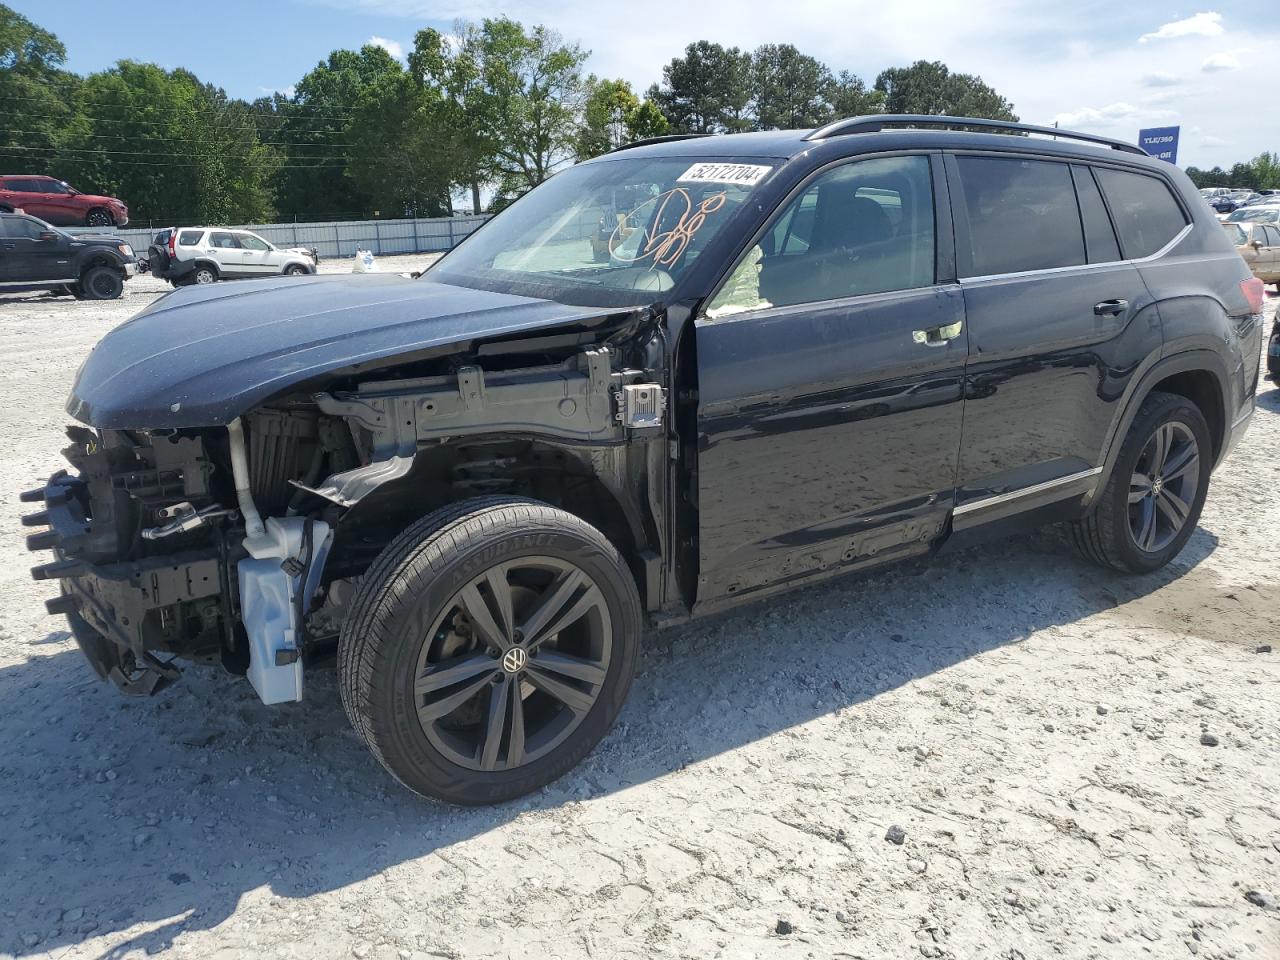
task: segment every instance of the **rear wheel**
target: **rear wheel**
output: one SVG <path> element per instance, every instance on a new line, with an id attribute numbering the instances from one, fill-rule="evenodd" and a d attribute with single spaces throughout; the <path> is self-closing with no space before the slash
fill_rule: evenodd
<path id="1" fill-rule="evenodd" d="M 503 802 L 541 787 L 575 766 L 609 730 L 629 690 L 639 652 L 640 604 L 633 579 L 621 556 L 601 533 L 574 516 L 536 501 L 496 497 L 469 501 L 440 510 L 408 528 L 388 546 L 360 582 L 339 645 L 339 679 L 345 711 L 374 754 L 395 777 L 415 792 L 462 805 Z"/>
<path id="2" fill-rule="evenodd" d="M 114 225 L 114 221 L 111 215 L 107 210 L 100 208 L 94 208 L 87 213 L 85 221 L 86 225 L 92 227 L 108 227 Z"/>
<path id="3" fill-rule="evenodd" d="M 79 285 L 80 297 L 89 300 L 105 300 L 118 298 L 123 294 L 124 280 L 120 270 L 105 266 L 95 266 L 86 271 L 82 276 Z"/>
<path id="4" fill-rule="evenodd" d="M 218 275 L 216 271 L 213 267 L 201 264 L 197 266 L 191 274 L 191 283 L 198 284 L 209 284 L 218 281 Z"/>
<path id="5" fill-rule="evenodd" d="M 1212 463 L 1212 444 L 1209 428 L 1199 408 L 1182 396 L 1157 392 L 1146 398 L 1127 435 L 1113 470 L 1092 514 L 1072 526 L 1076 545 L 1089 560 L 1124 572 L 1146 573 L 1164 566 L 1180 551 L 1195 529 L 1206 497 Z"/>

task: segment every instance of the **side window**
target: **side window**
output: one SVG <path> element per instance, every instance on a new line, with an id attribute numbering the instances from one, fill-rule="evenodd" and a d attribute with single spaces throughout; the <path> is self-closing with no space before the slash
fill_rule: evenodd
<path id="1" fill-rule="evenodd" d="M 9 238 L 16 239 L 23 239 L 38 240 L 41 234 L 50 229 L 42 223 L 31 218 L 19 217 L 9 217 L 4 219 L 8 226 L 6 233 Z"/>
<path id="2" fill-rule="evenodd" d="M 1072 171 L 1077 193 L 1085 236 L 1087 255 L 1090 263 L 1106 263 L 1119 261 L 1121 257 L 1115 233 L 1100 192 L 1089 168 L 1081 166 L 1073 166 Z"/>
<path id="3" fill-rule="evenodd" d="M 269 248 L 265 241 L 252 234 L 238 234 L 237 239 L 240 246 L 245 249 L 259 251 L 267 251 Z"/>
<path id="4" fill-rule="evenodd" d="M 935 222 L 930 160 L 922 155 L 853 161 L 823 173 L 778 213 L 760 243 L 748 250 L 710 304 L 706 314 L 712 319 L 747 310 L 808 303 L 932 285 L 935 271 Z"/>
<path id="5" fill-rule="evenodd" d="M 1114 219 L 1125 257 L 1131 259 L 1150 256 L 1168 244 L 1188 224 L 1183 211 L 1163 180 L 1156 177 L 1097 166 L 1095 173 Z"/>
<path id="6" fill-rule="evenodd" d="M 962 198 L 969 224 L 969 245 L 957 244 L 960 276 L 973 277 L 1082 265 L 1087 261 L 1080 213 L 1068 164 L 1057 162 L 1008 158 L 957 156 Z"/>
<path id="7" fill-rule="evenodd" d="M 212 247 L 223 249 L 239 249 L 239 244 L 234 235 L 226 232 L 213 232 L 210 236 L 210 243 Z"/>
<path id="8" fill-rule="evenodd" d="M 194 246 L 198 245 L 202 236 L 202 231 L 183 231 L 178 234 L 177 244 L 184 246 Z"/>
<path id="9" fill-rule="evenodd" d="M 1271 225 L 1263 225 L 1264 237 L 1264 244 L 1268 246 L 1280 247 L 1280 229 Z"/>

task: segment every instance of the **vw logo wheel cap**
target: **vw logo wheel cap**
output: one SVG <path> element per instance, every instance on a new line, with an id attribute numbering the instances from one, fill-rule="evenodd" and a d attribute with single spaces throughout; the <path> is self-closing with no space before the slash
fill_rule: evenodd
<path id="1" fill-rule="evenodd" d="M 504 653 L 502 660 L 502 666 L 505 672 L 512 674 L 517 673 L 527 665 L 528 659 L 528 654 L 522 647 L 513 647 Z"/>

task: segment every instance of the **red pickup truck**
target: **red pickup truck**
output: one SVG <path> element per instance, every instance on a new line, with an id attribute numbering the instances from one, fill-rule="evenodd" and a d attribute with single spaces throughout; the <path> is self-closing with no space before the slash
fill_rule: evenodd
<path id="1" fill-rule="evenodd" d="M 65 182 L 47 176 L 25 175 L 0 175 L 0 212 L 21 211 L 54 225 L 65 226 L 121 227 L 128 223 L 128 207 L 117 198 L 82 193 Z"/>

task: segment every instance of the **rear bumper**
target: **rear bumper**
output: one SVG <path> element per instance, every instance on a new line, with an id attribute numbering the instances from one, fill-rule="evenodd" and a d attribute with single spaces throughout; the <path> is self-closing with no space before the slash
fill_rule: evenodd
<path id="1" fill-rule="evenodd" d="M 172 652 L 165 636 L 174 618 L 200 615 L 197 602 L 219 604 L 225 582 L 217 549 L 194 550 L 132 561 L 92 562 L 82 557 L 91 528 L 85 509 L 85 483 L 61 470 L 42 487 L 22 493 L 23 502 L 43 502 L 44 510 L 23 518 L 23 526 L 47 528 L 27 536 L 28 550 L 53 552 L 54 561 L 34 566 L 30 572 L 35 580 L 58 580 L 62 592 L 45 603 L 49 613 L 65 615 L 77 642 L 99 678 L 110 680 L 125 693 L 144 696 L 158 691 L 180 675 L 178 669 L 155 655 Z"/>

